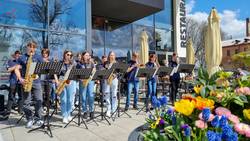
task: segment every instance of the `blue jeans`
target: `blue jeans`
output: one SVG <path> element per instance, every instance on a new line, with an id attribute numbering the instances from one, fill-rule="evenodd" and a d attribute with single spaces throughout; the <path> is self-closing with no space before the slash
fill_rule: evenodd
<path id="1" fill-rule="evenodd" d="M 66 85 L 60 96 L 61 104 L 61 110 L 63 118 L 68 118 L 66 117 L 70 116 L 70 114 L 72 111 L 73 95 L 75 88 L 75 83 L 76 83 L 75 81 L 71 81 L 70 84 Z"/>
<path id="2" fill-rule="evenodd" d="M 139 81 L 130 81 L 132 82 L 128 82 L 128 86 L 127 91 L 128 92 L 127 95 L 126 104 L 126 108 L 128 108 L 130 104 L 130 96 L 132 92 L 132 88 L 134 91 L 134 103 L 133 104 L 135 108 L 137 105 L 138 98 L 139 86 Z"/>
<path id="3" fill-rule="evenodd" d="M 82 98 L 82 108 L 83 112 L 87 112 L 87 105 L 89 106 L 89 110 L 90 112 L 94 112 L 94 92 L 93 94 L 94 88 L 94 81 L 90 81 L 86 87 L 83 86 L 82 81 L 80 81 L 79 84 L 79 96 L 83 97 Z"/>
<path id="4" fill-rule="evenodd" d="M 149 98 L 150 96 L 150 100 L 152 103 L 152 96 L 156 96 L 156 85 L 157 87 L 155 80 L 148 80 L 147 83 L 148 88 L 148 92 L 146 96 L 146 102 L 145 100 L 146 108 L 148 108 L 148 104 Z"/>
<path id="5" fill-rule="evenodd" d="M 115 112 L 115 111 L 117 108 L 117 97 L 118 83 L 118 79 L 116 78 L 112 80 L 112 84 L 110 85 L 107 84 L 107 81 L 105 81 L 105 98 L 107 106 L 107 113 L 111 113 Z"/>

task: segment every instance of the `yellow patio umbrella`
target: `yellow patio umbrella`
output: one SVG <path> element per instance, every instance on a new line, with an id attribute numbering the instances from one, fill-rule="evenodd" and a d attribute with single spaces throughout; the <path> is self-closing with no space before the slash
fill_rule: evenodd
<path id="1" fill-rule="evenodd" d="M 148 62 L 149 58 L 148 54 L 149 54 L 148 38 L 148 36 L 146 32 L 146 31 L 143 30 L 141 34 L 141 41 L 140 56 L 139 54 L 140 59 L 140 63 L 142 64 L 146 64 Z"/>
<path id="2" fill-rule="evenodd" d="M 213 8 L 208 18 L 208 22 L 205 39 L 205 59 L 207 67 L 208 72 L 210 76 L 214 73 L 220 70 L 219 64 L 220 66 L 222 59 L 222 46 L 221 41 L 220 26 L 220 22 L 219 24 L 220 19 L 218 15 L 216 10 Z"/>
<path id="3" fill-rule="evenodd" d="M 195 62 L 195 55 L 193 47 L 193 44 L 191 39 L 190 38 L 187 42 L 186 58 L 186 63 L 189 64 L 194 64 Z"/>

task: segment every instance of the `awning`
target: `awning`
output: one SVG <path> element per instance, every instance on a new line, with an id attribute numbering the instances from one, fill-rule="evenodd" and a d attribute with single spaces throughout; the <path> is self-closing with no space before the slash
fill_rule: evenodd
<path id="1" fill-rule="evenodd" d="M 164 9 L 164 0 L 92 0 L 92 16 L 95 17 L 102 17 L 110 21 L 115 21 L 123 23 L 131 23 L 140 19 L 147 16 L 160 11 Z"/>

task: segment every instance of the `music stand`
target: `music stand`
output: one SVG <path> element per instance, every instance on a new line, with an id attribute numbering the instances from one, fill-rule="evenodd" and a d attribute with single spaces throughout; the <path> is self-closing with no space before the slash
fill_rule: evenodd
<path id="1" fill-rule="evenodd" d="M 159 79 L 160 77 L 162 81 L 163 80 L 162 83 L 162 93 L 164 96 L 165 90 L 165 83 L 167 85 L 164 81 L 162 78 L 168 75 L 170 75 L 173 70 L 173 68 L 171 67 L 161 66 L 157 69 L 156 76 L 157 74 Z"/>
<path id="2" fill-rule="evenodd" d="M 93 68 L 79 69 L 73 68 L 69 74 L 68 80 L 72 80 L 89 79 L 93 74 L 91 73 L 94 73 Z M 84 121 L 81 108 L 82 104 L 82 96 L 79 95 L 79 103 L 73 111 L 75 111 L 78 107 L 78 113 L 63 127 L 66 128 L 72 121 L 78 125 L 79 126 L 80 126 L 82 122 L 85 126 L 87 130 L 88 128 L 86 122 Z M 78 118 L 78 122 L 75 122 L 74 119 L 77 118 Z M 80 83 L 82 83 L 81 80 Z"/>
<path id="3" fill-rule="evenodd" d="M 139 68 L 136 73 L 135 77 L 146 77 L 148 79 L 154 77 L 156 75 L 157 69 L 153 68 Z M 137 115 L 146 108 L 146 102 L 143 107 L 140 109 L 139 110 L 136 114 Z M 148 98 L 145 99 L 148 101 Z"/>
<path id="4" fill-rule="evenodd" d="M 36 62 L 31 64 L 30 74 L 43 74 L 50 75 L 59 74 L 63 65 L 63 63 L 59 62 Z M 41 126 L 34 129 L 29 130 L 28 133 L 29 133 L 36 130 L 43 129 L 44 129 L 44 132 L 48 134 L 50 137 L 54 137 L 53 136 L 51 129 L 51 126 L 60 127 L 62 127 L 58 125 L 54 125 L 50 124 L 50 120 L 49 111 L 50 107 L 49 106 L 49 93 L 47 93 L 47 99 L 46 103 L 47 109 L 46 114 L 44 118 L 44 122 Z M 45 81 L 48 85 L 49 81 L 50 80 L 46 80 L 48 81 Z M 48 130 L 45 130 L 46 129 Z"/>
<path id="5" fill-rule="evenodd" d="M 193 64 L 179 64 L 177 68 L 177 72 L 180 73 L 188 74 L 192 74 L 193 70 L 194 70 L 194 66 L 196 65 Z M 187 84 L 186 82 L 185 84 L 183 79 L 181 79 L 181 84 L 184 84 L 185 90 L 186 93 L 187 91 Z"/>
<path id="6" fill-rule="evenodd" d="M 93 80 L 104 80 L 109 78 L 113 71 L 114 70 L 108 69 L 104 69 L 106 70 L 97 70 L 95 74 L 92 79 Z M 101 117 L 101 120 L 105 119 L 105 122 L 106 120 L 109 125 L 111 125 L 111 124 L 104 113 L 104 109 L 103 111 L 104 106 L 102 106 L 101 109 L 101 114 L 95 117 L 96 118 Z M 105 105 L 103 103 L 104 99 L 102 98 L 105 96 L 101 96 L 101 105 Z"/>
<path id="7" fill-rule="evenodd" d="M 121 63 L 116 63 L 112 65 L 111 69 L 115 71 L 113 72 L 117 74 L 117 78 L 119 79 L 123 78 L 129 67 L 129 64 Z M 113 112 L 111 116 L 114 122 L 117 115 L 118 117 L 123 116 L 121 115 L 125 114 L 130 118 L 131 118 L 131 114 L 130 116 L 125 110 L 121 111 L 124 113 L 120 114 L 121 110 L 120 103 L 121 94 L 120 90 L 121 86 L 121 81 L 118 81 L 118 88 L 117 92 L 118 92 L 117 94 L 118 104 L 117 108 L 114 113 Z"/>

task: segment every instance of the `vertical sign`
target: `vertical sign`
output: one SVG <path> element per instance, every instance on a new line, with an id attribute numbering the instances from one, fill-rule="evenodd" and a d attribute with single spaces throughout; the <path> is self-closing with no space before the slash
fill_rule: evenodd
<path id="1" fill-rule="evenodd" d="M 185 4 L 186 0 L 181 0 L 179 4 L 181 5 L 179 5 L 180 11 L 179 9 L 180 23 L 180 47 L 185 48 L 186 48 L 186 41 L 187 43 L 186 34 L 187 30 L 186 27 L 187 29 L 186 24 L 186 8 Z"/>

